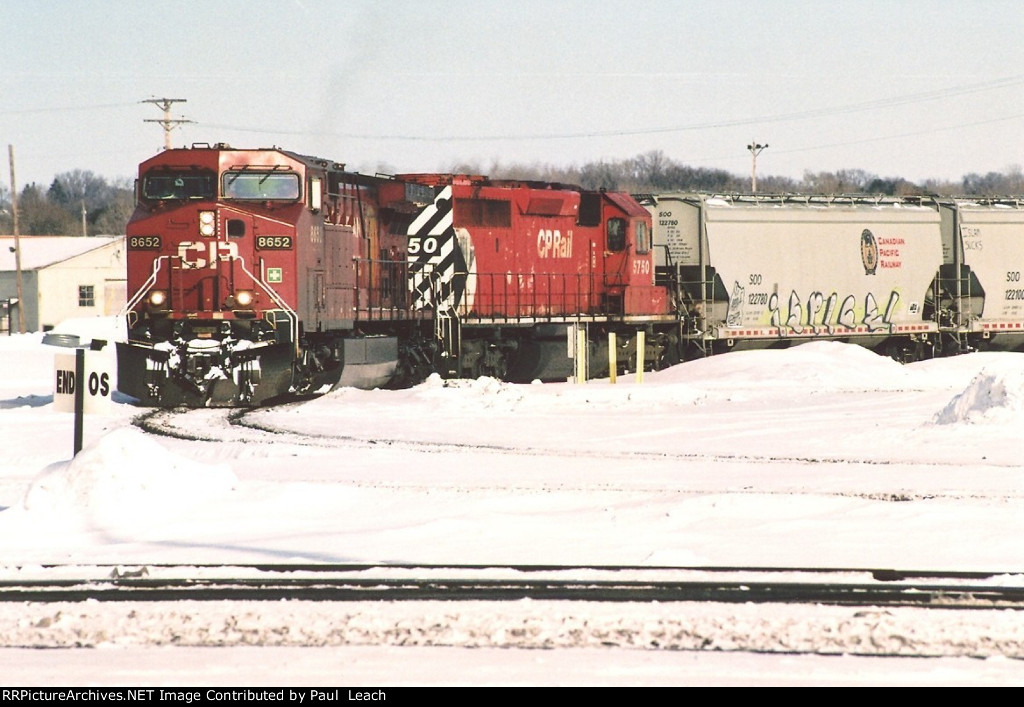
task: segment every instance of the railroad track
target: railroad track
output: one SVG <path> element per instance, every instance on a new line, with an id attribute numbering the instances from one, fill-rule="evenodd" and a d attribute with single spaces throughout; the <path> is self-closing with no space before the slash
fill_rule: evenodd
<path id="1" fill-rule="evenodd" d="M 931 572 L 873 569 L 705 568 L 592 567 L 329 565 L 156 565 L 134 566 L 113 565 L 0 568 L 0 602 L 69 602 L 272 601 L 295 600 L 321 602 L 487 601 L 492 602 L 527 600 L 606 602 L 698 602 L 760 604 L 770 603 L 876 607 L 918 607 L 948 609 L 1024 609 L 1024 575 L 971 572 Z"/>
<path id="2" fill-rule="evenodd" d="M 724 462 L 746 464 L 852 464 L 872 466 L 888 466 L 891 462 L 875 460 L 731 454 L 681 453 L 634 450 L 621 451 L 588 449 L 579 445 L 557 448 L 463 442 L 376 438 L 342 434 L 307 433 L 288 429 L 278 429 L 259 420 L 259 410 L 216 408 L 184 409 L 157 409 L 146 410 L 132 419 L 134 426 L 152 435 L 194 442 L 220 443 L 225 442 L 271 445 L 278 449 L 290 446 L 299 449 L 323 450 L 384 448 L 431 454 L 465 453 L 506 454 L 529 457 L 560 457 L 575 461 L 590 458 L 603 460 L 616 459 L 629 463 Z M 908 502 L 938 499 L 989 499 L 988 494 L 963 491 L 952 493 L 941 490 L 909 491 L 901 486 L 891 489 L 835 491 L 818 487 L 809 490 L 787 489 L 780 491 L 761 489 L 758 493 L 793 495 L 831 495 L 889 502 Z M 1000 490 L 999 499 L 1022 498 L 1022 494 Z M 926 465 L 935 466 L 937 462 L 929 461 Z M 688 492 L 680 487 L 676 492 Z"/>
<path id="3" fill-rule="evenodd" d="M 150 434 L 189 441 L 204 442 L 232 441 L 261 444 L 284 444 L 325 449 L 386 447 L 431 452 L 449 452 L 453 451 L 514 454 L 523 456 L 616 458 L 628 461 L 721 461 L 760 464 L 851 464 L 888 467 L 895 465 L 891 460 L 824 456 L 760 455 L 729 453 L 591 450 L 584 448 L 557 448 L 502 444 L 421 440 L 336 434 L 314 434 L 288 429 L 280 429 L 258 420 L 260 409 L 196 408 L 154 408 L 136 416 L 131 424 Z M 931 494 L 911 495 L 891 500 L 910 500 L 934 498 Z M 927 461 L 930 466 L 959 465 L 959 462 Z"/>

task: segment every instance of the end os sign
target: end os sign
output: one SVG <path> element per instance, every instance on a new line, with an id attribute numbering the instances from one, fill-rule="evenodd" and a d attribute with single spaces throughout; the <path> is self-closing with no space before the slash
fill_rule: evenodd
<path id="1" fill-rule="evenodd" d="M 111 372 L 110 357 L 99 352 L 85 351 L 85 369 L 83 379 L 83 408 L 85 413 L 103 413 L 108 411 L 114 384 Z M 76 391 L 79 384 L 76 373 L 76 353 L 62 354 L 55 354 L 54 395 L 54 409 L 58 412 L 74 412 Z"/>

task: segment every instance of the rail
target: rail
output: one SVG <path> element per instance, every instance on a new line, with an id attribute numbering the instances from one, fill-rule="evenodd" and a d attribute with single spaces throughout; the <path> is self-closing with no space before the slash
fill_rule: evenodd
<path id="1" fill-rule="evenodd" d="M 156 565 L 74 566 L 0 571 L 0 602 L 223 601 L 504 601 L 525 599 L 555 601 L 632 602 L 799 603 L 843 606 L 912 607 L 939 609 L 999 609 L 1024 610 L 1024 589 L 1020 576 L 989 572 L 910 571 L 863 568 L 835 569 L 813 568 L 593 566 L 379 565 L 314 564 L 296 565 Z"/>

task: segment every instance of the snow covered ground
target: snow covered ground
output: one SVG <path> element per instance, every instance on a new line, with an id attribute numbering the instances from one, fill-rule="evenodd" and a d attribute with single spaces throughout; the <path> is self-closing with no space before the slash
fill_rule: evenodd
<path id="1" fill-rule="evenodd" d="M 1024 469 L 1019 462 L 1024 418 L 1024 354 L 980 354 L 903 366 L 853 346 L 820 342 L 785 351 L 739 352 L 616 383 L 507 385 L 490 379 L 445 382 L 435 378 L 406 392 L 340 390 L 311 402 L 252 413 L 249 421 L 274 432 L 229 427 L 221 411 L 200 409 L 177 422 L 203 442 L 149 436 L 130 424 L 141 411 L 123 403 L 85 420 L 85 449 L 72 460 L 73 416 L 53 407 L 54 347 L 42 345 L 40 335 L 0 337 L 0 579 L 67 563 L 168 564 L 316 562 L 877 568 L 982 571 L 1015 575 L 1024 571 Z M 339 607 L 303 603 L 199 606 L 185 602 L 178 606 L 82 604 L 43 607 L 0 603 L 0 684 L 361 685 L 1024 684 L 1024 618 L 1013 611 L 962 612 L 693 605 L 632 606 L 517 602 L 507 605 L 358 603 Z M 935 655 L 929 659 L 867 657 L 880 652 Z M 826 655 L 789 655 L 813 645 Z"/>

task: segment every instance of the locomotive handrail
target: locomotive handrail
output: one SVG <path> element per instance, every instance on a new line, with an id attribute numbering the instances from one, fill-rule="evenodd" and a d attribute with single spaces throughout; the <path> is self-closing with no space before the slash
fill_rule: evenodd
<path id="1" fill-rule="evenodd" d="M 458 271 L 451 274 L 456 278 L 476 278 L 476 287 L 468 286 L 473 293 L 473 302 L 464 297 L 449 314 L 460 317 L 475 316 L 496 317 L 509 321 L 541 317 L 562 317 L 583 312 L 598 313 L 622 313 L 594 305 L 592 301 L 594 292 L 591 273 L 486 273 Z M 353 293 L 356 312 L 366 312 L 371 319 L 375 309 L 412 313 L 417 310 L 408 292 L 398 284 L 408 280 L 409 262 L 398 260 L 352 258 L 355 263 L 370 263 L 382 266 L 395 266 L 397 278 L 387 283 L 380 281 L 372 287 L 364 287 L 361 270 L 357 267 Z M 437 306 L 440 273 L 430 264 L 420 264 L 419 273 L 429 282 L 431 311 Z M 526 288 L 513 287 L 509 280 L 526 281 L 530 286 Z M 572 279 L 576 281 L 575 291 L 569 286 Z M 363 302 L 364 289 L 368 300 Z"/>
<path id="2" fill-rule="evenodd" d="M 290 321 L 289 327 L 292 338 L 293 346 L 298 347 L 298 318 L 297 314 L 263 279 L 262 264 L 262 260 L 260 261 L 261 267 L 261 272 L 259 277 L 253 274 L 246 266 L 243 257 L 239 255 L 230 256 L 232 261 L 238 261 L 241 268 L 271 299 L 278 308 L 282 310 L 287 314 Z"/>
<path id="3" fill-rule="evenodd" d="M 355 268 L 355 281 L 352 288 L 354 308 L 357 313 L 365 311 L 369 319 L 373 319 L 374 311 L 378 310 L 382 316 L 385 310 L 393 314 L 408 315 L 417 310 L 412 306 L 410 292 L 403 286 L 408 282 L 409 262 L 402 260 L 363 258 L 353 257 Z M 367 274 L 368 283 L 364 288 L 361 264 L 369 265 L 375 271 Z M 365 288 L 366 294 L 366 301 L 364 306 L 362 294 Z M 425 264 L 421 271 L 425 271 L 429 264 Z M 431 265 L 429 271 L 434 272 Z"/>
<path id="4" fill-rule="evenodd" d="M 489 317 L 509 321 L 543 318 L 562 318 L 567 316 L 593 314 L 614 314 L 621 313 L 610 308 L 595 307 L 592 298 L 594 293 L 589 273 L 516 273 L 496 272 L 492 273 L 471 273 L 478 281 L 474 302 L 470 306 L 465 300 L 459 303 L 458 311 L 461 316 L 472 316 Z M 575 292 L 569 285 L 575 279 Z M 465 277 L 468 273 L 456 273 Z"/>
<path id="5" fill-rule="evenodd" d="M 132 298 L 128 300 L 119 312 L 118 316 L 125 316 L 136 306 L 155 284 L 158 272 L 161 266 L 161 261 L 165 259 L 169 259 L 173 256 L 165 255 L 161 255 L 154 260 L 152 273 Z"/>

